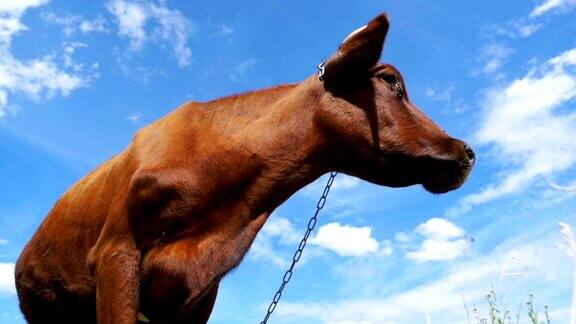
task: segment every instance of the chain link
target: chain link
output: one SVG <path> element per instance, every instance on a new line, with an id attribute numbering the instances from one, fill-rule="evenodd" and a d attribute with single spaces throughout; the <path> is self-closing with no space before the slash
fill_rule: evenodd
<path id="1" fill-rule="evenodd" d="M 324 77 L 325 69 L 325 65 L 327 61 L 327 59 L 325 59 L 317 66 L 318 72 L 318 76 L 320 81 L 323 81 Z"/>
<path id="2" fill-rule="evenodd" d="M 317 218 L 321 209 L 324 207 L 328 194 L 338 172 L 331 172 L 323 192 L 317 204 L 315 213 L 308 222 L 307 229 L 296 251 L 293 256 L 291 265 L 282 278 L 282 282 L 279 288 L 275 294 L 267 310 L 267 314 L 259 324 L 267 324 L 268 321 L 271 315 L 274 311 L 282 295 L 284 289 L 292 277 L 295 265 L 299 261 L 305 247 L 308 239 L 317 222 Z"/>

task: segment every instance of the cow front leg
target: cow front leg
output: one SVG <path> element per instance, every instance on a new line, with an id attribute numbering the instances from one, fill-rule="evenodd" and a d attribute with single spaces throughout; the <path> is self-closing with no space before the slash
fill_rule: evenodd
<path id="1" fill-rule="evenodd" d="M 139 296 L 140 264 L 140 254 L 131 240 L 117 240 L 106 243 L 100 247 L 97 253 L 95 263 L 96 295 L 96 300 L 97 320 L 99 324 L 120 324 L 127 323 L 134 324 L 138 319 Z"/>

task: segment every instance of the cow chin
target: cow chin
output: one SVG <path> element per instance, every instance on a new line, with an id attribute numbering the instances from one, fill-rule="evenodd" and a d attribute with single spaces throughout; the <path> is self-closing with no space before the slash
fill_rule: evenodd
<path id="1" fill-rule="evenodd" d="M 471 170 L 470 166 L 456 168 L 452 167 L 442 168 L 438 170 L 435 170 L 430 174 L 425 177 L 422 182 L 422 186 L 428 191 L 435 194 L 439 194 L 446 193 L 453 190 L 457 189 L 463 185 L 466 181 L 469 175 Z"/>

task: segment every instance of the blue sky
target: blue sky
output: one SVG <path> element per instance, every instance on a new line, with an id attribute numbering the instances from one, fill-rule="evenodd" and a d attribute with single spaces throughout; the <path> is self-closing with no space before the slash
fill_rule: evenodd
<path id="1" fill-rule="evenodd" d="M 486 315 L 484 296 L 494 287 L 501 307 L 516 313 L 529 294 L 534 294 L 538 311 L 549 305 L 554 323 L 568 323 L 571 302 L 574 247 L 570 245 L 570 226 L 576 226 L 576 27 L 576 0 L 487 1 L 424 1 L 420 0 L 355 2 L 347 1 L 195 1 L 113 0 L 98 2 L 31 0 L 0 0 L 0 279 L 0 323 L 21 323 L 11 272 L 20 251 L 57 198 L 73 183 L 128 144 L 136 130 L 188 100 L 206 100 L 247 90 L 303 80 L 352 31 L 386 10 L 393 21 L 382 60 L 397 66 L 404 75 L 413 102 L 456 137 L 470 141 L 479 159 L 468 183 L 457 191 L 435 197 L 419 187 L 389 190 L 340 174 L 317 228 L 294 277 L 272 319 L 274 323 L 474 323 L 474 307 Z M 211 323 L 256 323 L 261 319 L 320 194 L 325 177 L 298 192 L 274 213 L 241 265 L 223 281 Z"/>

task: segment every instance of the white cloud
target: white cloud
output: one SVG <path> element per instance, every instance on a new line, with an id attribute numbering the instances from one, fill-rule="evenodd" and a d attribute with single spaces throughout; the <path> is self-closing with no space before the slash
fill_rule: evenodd
<path id="1" fill-rule="evenodd" d="M 549 63 L 557 69 L 562 69 L 567 66 L 576 65 L 576 48 L 566 51 L 555 57 L 550 60 Z"/>
<path id="2" fill-rule="evenodd" d="M 532 17 L 536 17 L 554 10 L 568 10 L 576 7 L 576 0 L 544 0 L 541 4 L 534 8 L 530 15 Z"/>
<path id="3" fill-rule="evenodd" d="M 461 257 L 468 248 L 467 240 L 463 238 L 455 240 L 446 240 L 429 238 L 425 240 L 417 251 L 407 253 L 407 257 L 417 262 L 441 261 L 448 260 L 452 260 Z"/>
<path id="4" fill-rule="evenodd" d="M 2 245 L 6 245 L 8 244 L 8 240 L 4 239 L 5 238 L 0 237 L 0 246 Z"/>
<path id="5" fill-rule="evenodd" d="M 130 38 L 132 50 L 139 50 L 144 44 L 146 40 L 146 33 L 144 28 L 146 21 L 149 17 L 148 8 L 142 4 L 134 2 L 120 1 L 113 1 L 108 5 L 108 9 L 116 18 L 118 20 L 119 28 L 118 35 Z"/>
<path id="6" fill-rule="evenodd" d="M 15 263 L 0 263 L 0 294 L 14 294 L 16 293 L 14 277 Z"/>
<path id="7" fill-rule="evenodd" d="M 576 97 L 576 48 L 565 52 L 549 60 L 538 70 L 532 71 L 522 78 L 515 80 L 500 88 L 493 89 L 485 100 L 483 117 L 475 136 L 477 144 L 490 145 L 493 150 L 492 156 L 502 165 L 503 169 L 499 176 L 501 180 L 488 186 L 479 192 L 468 195 L 461 200 L 458 206 L 448 211 L 448 215 L 456 215 L 467 211 L 476 205 L 523 190 L 542 177 L 567 170 L 576 163 L 576 147 L 573 140 L 576 136 L 576 114 L 573 101 Z"/>
<path id="8" fill-rule="evenodd" d="M 439 218 L 432 218 L 416 227 L 416 232 L 427 237 L 439 238 L 440 239 L 449 239 L 461 237 L 464 235 L 464 231 L 460 228 L 451 222 L 445 219 Z"/>
<path id="9" fill-rule="evenodd" d="M 108 32 L 106 25 L 106 21 L 103 17 L 99 16 L 96 18 L 91 20 L 77 15 L 71 15 L 59 16 L 51 12 L 47 13 L 42 13 L 41 16 L 43 20 L 49 23 L 58 25 L 62 26 L 64 34 L 67 36 L 71 36 L 79 31 L 84 34 L 92 33 L 97 32 L 104 33 Z"/>
<path id="10" fill-rule="evenodd" d="M 49 0 L 20 0 L 16 1 L 4 0 L 0 2 L 0 14 L 3 15 L 16 16 L 20 16 L 28 9 L 36 7 L 47 3 Z"/>
<path id="11" fill-rule="evenodd" d="M 425 237 L 418 250 L 406 253 L 406 257 L 417 262 L 439 261 L 446 260 L 452 260 L 462 256 L 469 246 L 463 230 L 448 220 L 440 218 L 432 218 L 416 227 L 415 232 Z"/>
<path id="12" fill-rule="evenodd" d="M 380 246 L 379 242 L 374 238 L 372 236 L 372 229 L 369 227 L 355 227 L 347 225 L 341 225 L 338 223 L 330 223 L 321 227 L 318 231 L 317 235 L 310 240 L 310 243 L 320 247 L 324 249 L 332 251 L 342 256 L 353 256 L 358 257 L 377 252 Z"/>
<path id="13" fill-rule="evenodd" d="M 36 0 L 26 0 L 22 1 L 0 1 L 0 46 L 3 48 L 9 47 L 12 39 L 13 35 L 21 31 L 27 30 L 27 27 L 20 22 L 21 17 L 26 10 L 45 4 L 48 1 Z"/>
<path id="14" fill-rule="evenodd" d="M 75 89 L 85 86 L 85 82 L 80 76 L 62 71 L 59 66 L 55 63 L 51 57 L 46 57 L 23 62 L 18 60 L 11 56 L 11 54 L 0 49 L 0 93 L 22 93 L 27 95 L 34 99 L 49 98 L 59 94 L 63 96 L 67 96 Z"/>
<path id="15" fill-rule="evenodd" d="M 281 244 L 286 245 L 292 244 L 298 242 L 300 238 L 297 232 L 293 227 L 292 223 L 286 218 L 280 217 L 274 217 L 267 221 L 265 225 L 262 229 L 262 234 L 273 237 L 278 237 Z"/>
<path id="16" fill-rule="evenodd" d="M 9 95 L 21 94 L 36 100 L 44 98 L 50 98 L 56 95 L 67 96 L 74 90 L 87 85 L 90 79 L 76 73 L 64 70 L 55 60 L 53 56 L 46 56 L 25 61 L 21 61 L 13 56 L 10 49 L 12 38 L 20 32 L 27 30 L 26 26 L 21 23 L 21 17 L 27 9 L 46 3 L 46 1 L 23 1 L 19 2 L 1 2 L 0 7 L 0 117 L 4 116 L 9 108 Z M 72 53 L 68 52 L 68 60 Z"/>
<path id="17" fill-rule="evenodd" d="M 129 38 L 131 50 L 136 52 L 142 49 L 148 41 L 165 42 L 171 45 L 175 57 L 178 63 L 182 67 L 187 66 L 191 63 L 192 59 L 191 51 L 187 44 L 189 36 L 194 32 L 191 22 L 178 10 L 171 10 L 164 6 L 164 2 L 159 3 L 158 5 L 151 2 L 139 1 L 113 0 L 107 5 L 107 9 L 114 15 L 118 23 L 118 35 Z M 149 35 L 146 28 L 149 22 L 154 26 L 150 35 Z"/>

